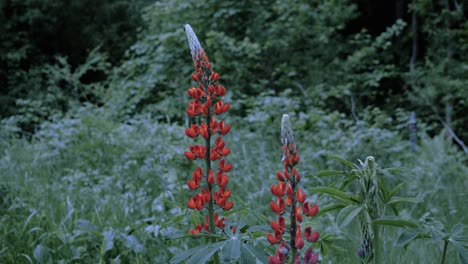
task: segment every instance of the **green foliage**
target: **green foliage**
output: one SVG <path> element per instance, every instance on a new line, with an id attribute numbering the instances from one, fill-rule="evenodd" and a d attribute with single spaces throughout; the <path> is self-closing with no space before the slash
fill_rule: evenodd
<path id="1" fill-rule="evenodd" d="M 55 57 L 67 58 L 67 66 L 73 71 L 87 61 L 87 55 L 96 53 L 91 51 L 100 45 L 102 52 L 109 55 L 109 61 L 113 63 L 119 62 L 126 49 L 135 40 L 137 28 L 141 25 L 141 19 L 138 13 L 143 1 L 111 1 L 107 0 L 99 1 L 74 1 L 70 2 L 47 0 L 38 1 L 32 0 L 19 1 L 15 0 L 0 0 L 0 7 L 0 70 L 0 116 L 6 117 L 19 112 L 15 103 L 17 99 L 26 100 L 35 100 L 49 96 L 49 77 L 46 72 L 49 64 L 55 64 Z M 97 71 L 87 73 L 81 77 L 80 81 L 88 84 L 100 81 L 106 78 L 105 72 Z M 74 100 L 74 95 L 65 87 L 60 87 L 59 92 L 65 95 L 65 100 Z M 63 112 L 69 109 L 59 109 Z M 64 66 L 63 60 L 60 65 Z"/>

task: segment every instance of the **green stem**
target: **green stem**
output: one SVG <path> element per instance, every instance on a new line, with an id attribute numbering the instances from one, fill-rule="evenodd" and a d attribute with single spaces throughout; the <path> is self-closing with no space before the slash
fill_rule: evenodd
<path id="1" fill-rule="evenodd" d="M 379 229 L 378 225 L 374 224 L 373 224 L 374 242 L 374 263 L 382 263 L 380 257 L 381 259 L 381 243 L 380 238 Z"/>
<path id="2" fill-rule="evenodd" d="M 296 214 L 296 185 L 295 176 L 290 173 L 291 177 L 292 198 L 291 205 L 290 222 L 291 220 L 290 233 L 291 237 L 290 244 L 292 252 L 292 262 L 294 262 L 296 254 L 297 254 L 297 249 L 295 243 L 296 233 L 297 229 Z M 291 173 L 292 171 L 292 167 L 290 171 Z"/>
<path id="3" fill-rule="evenodd" d="M 209 228 L 211 233 L 214 234 L 216 233 L 216 229 L 214 221 L 214 209 L 213 190 L 213 185 L 208 183 L 208 176 L 209 172 L 211 169 L 211 158 L 210 160 L 211 152 L 211 143 L 210 120 L 211 112 L 209 108 L 205 121 L 207 121 L 206 122 L 208 133 L 208 137 L 206 140 L 206 155 L 205 159 L 206 163 L 206 174 L 208 187 L 210 195 L 210 199 L 208 205 L 208 210 Z M 214 258 L 214 262 L 215 264 L 219 264 L 220 262 L 218 253 L 215 253 Z M 216 242 L 216 238 L 210 238 L 211 242 L 214 243 Z"/>
<path id="4" fill-rule="evenodd" d="M 447 251 L 448 244 L 448 240 L 445 240 L 444 243 L 444 247 L 442 255 L 441 264 L 444 264 L 445 263 L 445 259 Z"/>

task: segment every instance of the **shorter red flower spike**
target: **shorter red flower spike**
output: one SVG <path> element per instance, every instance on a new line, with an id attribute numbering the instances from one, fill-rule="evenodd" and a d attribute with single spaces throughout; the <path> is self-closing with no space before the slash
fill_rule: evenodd
<path id="1" fill-rule="evenodd" d="M 312 232 L 312 228 L 310 226 L 306 228 L 304 232 L 304 236 L 305 236 L 307 241 L 312 242 L 312 243 L 317 241 L 319 239 L 320 235 L 320 233 L 318 232 Z"/>
<path id="2" fill-rule="evenodd" d="M 303 189 L 299 188 L 298 189 L 296 193 L 296 198 L 299 203 L 304 203 L 304 202 L 306 198 L 306 194 L 301 190 Z"/>

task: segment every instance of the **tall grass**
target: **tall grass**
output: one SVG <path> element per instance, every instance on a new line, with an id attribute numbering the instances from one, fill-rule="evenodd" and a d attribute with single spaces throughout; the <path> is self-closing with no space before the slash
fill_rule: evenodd
<path id="1" fill-rule="evenodd" d="M 186 209 L 185 201 L 189 199 L 187 188 L 180 183 L 185 181 L 194 167 L 182 154 L 189 142 L 184 136 L 184 128 L 178 125 L 158 123 L 150 116 L 137 116 L 124 122 L 113 121 L 103 109 L 82 108 L 77 114 L 43 124 L 32 138 L 19 137 L 4 123 L 0 132 L 0 263 L 164 263 L 177 254 L 200 243 L 196 240 L 176 240 L 170 239 L 179 234 L 185 234 L 200 216 Z M 298 126 L 296 136 L 300 142 L 302 182 L 304 187 L 326 185 L 328 180 L 311 177 L 314 172 L 324 169 L 341 169 L 341 165 L 325 158 L 322 153 L 338 154 L 354 162 L 368 155 L 374 155 L 382 167 L 398 166 L 404 168 L 404 172 L 392 175 L 385 175 L 383 180 L 394 186 L 399 182 L 405 182 L 401 195 L 420 197 L 424 202 L 414 205 L 406 205 L 399 208 L 402 216 L 417 221 L 426 214 L 440 221 L 448 230 L 458 222 L 466 223 L 467 176 L 466 155 L 458 151 L 443 135 L 432 138 L 421 136 L 417 153 L 412 153 L 396 132 L 383 129 L 377 130 L 366 124 L 352 125 L 338 115 L 318 113 L 291 117 Z M 234 128 L 225 140 L 233 143 L 230 158 L 236 166 L 230 176 L 235 201 L 241 208 L 243 204 L 252 210 L 235 210 L 229 218 L 240 219 L 250 226 L 264 224 L 257 214 L 269 215 L 270 184 L 276 173 L 269 168 L 275 168 L 281 158 L 279 132 L 272 128 L 258 130 L 266 124 L 261 120 L 237 118 L 232 123 Z M 343 251 L 333 249 L 327 254 L 322 254 L 324 263 L 356 263 L 359 237 L 359 228 L 355 222 L 345 229 L 340 229 L 335 222 L 336 213 L 327 213 L 317 218 L 317 228 L 323 235 L 332 234 L 339 238 L 336 243 Z M 440 258 L 444 245 L 427 239 L 416 240 L 405 249 L 393 246 L 401 230 L 389 228 L 382 243 L 388 263 L 432 263 Z M 449 246 L 445 263 L 458 263 L 458 257 L 454 249 Z M 313 196 L 322 205 L 333 203 L 325 196 Z M 278 124 L 281 116 L 273 113 L 267 118 Z"/>

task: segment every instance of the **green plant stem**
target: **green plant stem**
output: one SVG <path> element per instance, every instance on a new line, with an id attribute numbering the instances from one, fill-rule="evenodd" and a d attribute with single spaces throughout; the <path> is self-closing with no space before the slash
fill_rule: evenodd
<path id="1" fill-rule="evenodd" d="M 445 240 L 444 243 L 444 247 L 441 260 L 441 264 L 444 264 L 445 262 L 446 255 L 447 251 L 448 244 L 448 240 Z"/>
<path id="2" fill-rule="evenodd" d="M 296 215 L 296 185 L 295 176 L 290 173 L 291 177 L 292 198 L 291 204 L 291 208 L 290 221 L 291 221 L 290 232 L 291 238 L 290 243 L 292 255 L 292 263 L 294 262 L 296 254 L 297 254 L 297 249 L 295 244 L 296 232 L 297 228 Z"/>
<path id="3" fill-rule="evenodd" d="M 208 114 L 205 121 L 207 125 L 208 133 L 208 137 L 206 140 L 206 155 L 205 159 L 206 163 L 206 174 L 209 192 L 210 194 L 210 199 L 208 205 L 208 210 L 209 228 L 211 233 L 214 234 L 216 233 L 215 225 L 214 220 L 214 204 L 212 188 L 212 184 L 208 183 L 208 175 L 211 168 L 211 141 L 210 122 L 210 118 L 211 112 L 212 111 L 208 110 Z M 216 252 L 214 255 L 214 262 L 215 264 L 219 264 L 220 262 L 218 253 Z M 216 242 L 216 238 L 210 238 L 211 242 L 214 243 Z"/>
<path id="4" fill-rule="evenodd" d="M 374 263 L 382 263 L 381 258 L 381 243 L 380 238 L 379 229 L 378 225 L 374 224 L 373 224 L 374 242 Z"/>

